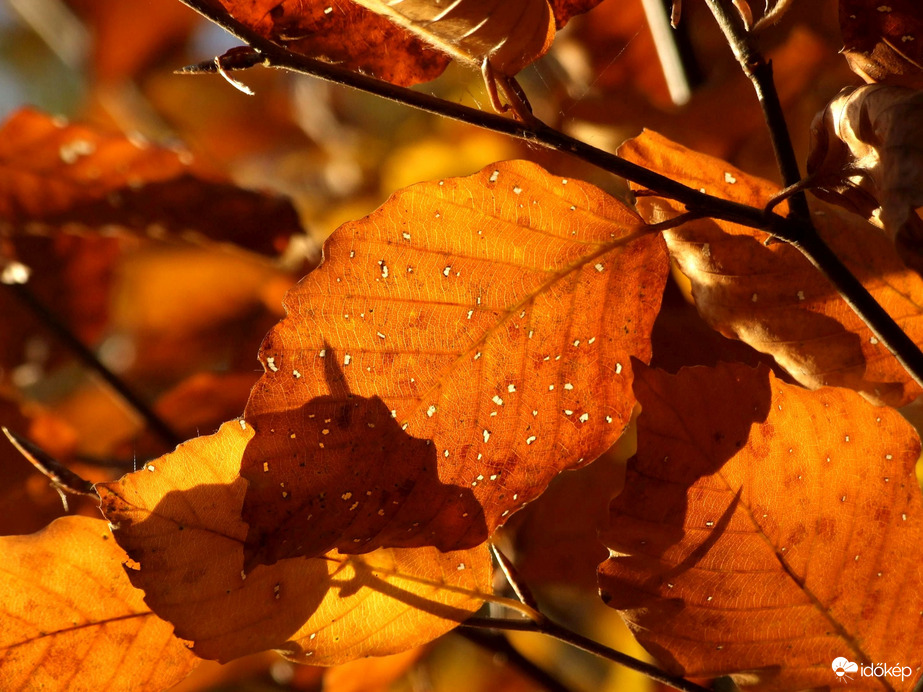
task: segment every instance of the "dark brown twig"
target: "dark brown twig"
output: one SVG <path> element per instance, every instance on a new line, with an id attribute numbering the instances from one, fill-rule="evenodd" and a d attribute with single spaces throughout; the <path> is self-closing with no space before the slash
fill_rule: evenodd
<path id="1" fill-rule="evenodd" d="M 43 325 L 88 367 L 98 374 L 124 401 L 142 417 L 153 432 L 168 446 L 174 447 L 182 441 L 181 437 L 135 392 L 117 375 L 104 365 L 92 350 L 80 341 L 67 326 L 32 293 L 26 285 L 19 283 L 2 284 L 26 307 L 38 318 Z"/>

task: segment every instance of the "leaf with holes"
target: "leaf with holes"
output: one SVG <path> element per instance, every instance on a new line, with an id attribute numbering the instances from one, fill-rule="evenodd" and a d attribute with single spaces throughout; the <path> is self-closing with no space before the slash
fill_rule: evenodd
<path id="1" fill-rule="evenodd" d="M 474 176 L 421 184 L 399 192 L 371 216 L 339 228 L 326 244 L 324 264 L 286 295 L 287 318 L 268 335 L 260 352 L 267 371 L 253 391 L 244 416 L 257 430 L 245 453 L 241 473 L 250 483 L 244 508 L 252 564 L 298 555 L 317 555 L 333 548 L 359 554 L 380 546 L 405 547 L 432 545 L 447 551 L 480 544 L 514 511 L 539 495 L 558 472 L 588 463 L 608 448 L 627 425 L 633 405 L 630 357 L 649 359 L 651 326 L 658 309 L 667 269 L 662 242 L 625 206 L 589 184 L 555 177 L 530 162 L 506 162 L 489 167 Z"/>
<path id="2" fill-rule="evenodd" d="M 57 519 L 38 534 L 0 537 L 0 553 L 4 557 L 0 577 L 0 676 L 4 689 L 38 689 L 74 692 L 107 689 L 163 689 L 180 682 L 199 662 L 173 634 L 171 626 L 153 614 L 142 601 L 142 593 L 131 586 L 121 566 L 126 556 L 116 544 L 104 520 L 70 516 Z"/>
<path id="3" fill-rule="evenodd" d="M 354 0 L 340 3 L 267 0 L 217 0 L 237 19 L 267 37 L 298 53 L 327 60 L 399 85 L 409 85 L 434 79 L 442 73 L 451 58 L 478 65 L 488 56 L 499 73 L 511 76 L 540 56 L 550 47 L 556 26 L 560 29 L 573 15 L 588 11 L 602 0 L 457 0 L 444 9 L 432 0 L 408 0 L 398 3 L 381 0 Z"/>
<path id="4" fill-rule="evenodd" d="M 923 10 L 917 0 L 839 0 L 839 18 L 844 44 L 843 52 L 852 70 L 869 82 L 876 82 L 909 87 L 917 89 L 923 88 Z"/>
<path id="5" fill-rule="evenodd" d="M 729 338 L 736 338 L 771 356 L 797 380 L 810 388 L 832 385 L 854 388 L 873 400 L 895 406 L 905 405 L 921 394 L 921 389 L 819 272 L 795 248 L 783 243 L 763 245 L 768 234 L 726 222 L 702 218 L 663 233 L 671 254 L 690 281 L 698 312 L 716 329 Z M 822 237 L 878 301 L 916 342 L 923 341 L 923 326 L 920 319 L 923 302 L 923 279 L 904 264 L 890 240 L 860 217 L 818 202 L 812 218 Z M 767 181 L 749 175 L 721 161 L 693 151 L 649 131 L 623 145 L 620 154 L 686 184 L 733 201 L 761 207 L 779 190 Z M 651 223 L 678 216 L 685 209 L 673 201 L 655 197 L 638 197 L 638 210 Z"/>
<path id="6" fill-rule="evenodd" d="M 301 229 L 294 207 L 282 198 L 241 189 L 227 182 L 205 178 L 190 167 L 186 154 L 55 118 L 31 109 L 23 109 L 12 115 L 0 129 L 0 232 L 51 234 L 63 228 L 85 231 L 114 226 L 135 232 L 160 234 L 173 233 L 192 242 L 212 241 L 225 242 L 273 256 L 285 248 L 289 238 Z M 253 228 L 266 229 L 255 235 Z"/>
<path id="7" fill-rule="evenodd" d="M 115 538 L 138 565 L 128 573 L 133 584 L 145 591 L 146 604 L 175 626 L 177 635 L 194 642 L 194 650 L 200 657 L 225 661 L 273 647 L 292 660 L 320 665 L 332 665 L 364 656 L 392 654 L 410 649 L 445 633 L 476 611 L 490 594 L 491 562 L 486 546 L 443 554 L 431 548 L 377 551 L 362 558 L 344 556 L 335 552 L 316 558 L 292 558 L 244 572 L 243 544 L 248 529 L 240 515 L 246 483 L 238 474 L 240 458 L 253 435 L 252 428 L 236 421 L 224 424 L 216 435 L 195 438 L 119 481 L 98 486 L 105 515 L 113 524 Z"/>
<path id="8" fill-rule="evenodd" d="M 629 462 L 624 492 L 612 502 L 610 525 L 601 537 L 614 554 L 599 569 L 601 594 L 609 605 L 620 610 L 643 645 L 671 672 L 695 678 L 731 674 L 763 691 L 832 687 L 836 678 L 830 663 L 841 655 L 862 665 L 883 662 L 907 667 L 906 677 L 855 681 L 866 689 L 911 689 L 923 672 L 923 569 L 918 554 L 923 535 L 923 508 L 914 469 L 921 447 L 916 433 L 895 410 L 873 406 L 849 390 L 828 388 L 813 392 L 780 382 L 764 368 L 724 365 L 683 369 L 675 376 L 638 367 L 635 388 L 642 410 L 638 423 L 638 455 Z"/>

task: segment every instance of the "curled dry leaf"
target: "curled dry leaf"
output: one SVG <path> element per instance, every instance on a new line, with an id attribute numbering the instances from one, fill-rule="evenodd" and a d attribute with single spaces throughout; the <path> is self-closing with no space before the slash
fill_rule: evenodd
<path id="1" fill-rule="evenodd" d="M 146 592 L 145 603 L 175 626 L 177 635 L 194 642 L 193 649 L 200 657 L 225 661 L 272 647 L 295 661 L 332 665 L 364 656 L 392 654 L 418 646 L 448 631 L 479 608 L 490 589 L 491 565 L 486 546 L 442 555 L 434 549 L 382 550 L 358 559 L 332 552 L 316 559 L 292 558 L 244 572 L 243 542 L 248 529 L 240 515 L 246 483 L 238 474 L 241 456 L 254 431 L 239 421 L 225 423 L 215 435 L 196 438 L 115 483 L 98 485 L 104 513 L 114 526 L 114 535 L 137 566 L 128 572 L 132 583 Z"/>
<path id="2" fill-rule="evenodd" d="M 826 689 L 835 685 L 831 662 L 841 656 L 861 664 L 884 662 L 902 667 L 906 676 L 854 680 L 861 689 L 910 690 L 923 673 L 923 571 L 918 554 L 923 535 L 923 506 L 913 468 L 921 450 L 918 436 L 896 411 L 871 405 L 851 391 L 829 388 L 811 392 L 779 381 L 765 368 L 721 364 L 716 368 L 688 368 L 674 376 L 639 367 L 635 386 L 640 405 L 638 455 L 629 462 L 624 492 L 612 502 L 610 527 L 601 536 L 614 553 L 599 569 L 601 594 L 611 607 L 619 609 L 643 645 L 670 671 L 694 678 L 730 674 L 760 690 Z"/>
<path id="3" fill-rule="evenodd" d="M 871 400 L 895 406 L 905 405 L 922 393 L 920 388 L 825 279 L 796 249 L 784 243 L 762 244 L 768 234 L 726 222 L 701 219 L 663 233 L 672 256 L 690 280 L 697 308 L 705 320 L 727 337 L 736 338 L 771 356 L 797 380 L 810 388 L 833 384 L 858 390 Z M 855 215 L 818 202 L 813 218 L 821 236 L 914 341 L 922 341 L 923 280 L 903 263 L 892 244 L 880 231 Z M 716 159 L 693 152 L 650 131 L 622 146 L 620 154 L 697 189 L 762 208 L 779 188 Z M 638 198 L 639 213 L 651 223 L 674 217 L 684 210 L 673 201 L 654 197 Z"/>
<path id="4" fill-rule="evenodd" d="M 153 614 L 142 601 L 143 593 L 131 586 L 123 570 L 124 553 L 114 542 L 105 521 L 83 517 L 62 517 L 34 535 L 0 537 L 0 553 L 3 557 L 0 579 L 0 677 L 5 690 L 33 689 L 87 692 L 103 689 L 163 690 L 182 680 L 199 662 L 174 635 L 171 626 Z"/>
<path id="5" fill-rule="evenodd" d="M 244 190 L 226 182 L 203 178 L 190 168 L 189 155 L 119 135 L 107 134 L 87 126 L 72 124 L 31 109 L 23 109 L 12 115 L 0 129 L 0 234 L 36 233 L 50 234 L 62 228 L 95 232 L 111 226 L 158 236 L 172 233 L 191 242 L 223 241 L 274 257 L 283 249 L 292 235 L 300 232 L 300 223 L 292 205 L 279 197 Z M 254 228 L 272 230 L 255 233 Z"/>
<path id="6" fill-rule="evenodd" d="M 843 52 L 852 70 L 869 82 L 877 82 L 914 88 L 923 88 L 923 10 L 918 0 L 839 0 L 839 18 L 844 44 Z"/>
<path id="7" fill-rule="evenodd" d="M 257 430 L 245 453 L 241 474 L 250 481 L 243 515 L 249 525 L 248 562 L 269 562 L 296 555 L 318 555 L 334 547 L 343 552 L 362 553 L 381 546 L 406 547 L 433 545 L 445 551 L 479 545 L 512 513 L 539 495 L 559 472 L 588 463 L 612 445 L 628 423 L 632 408 L 630 356 L 649 360 L 651 326 L 658 309 L 667 270 L 661 239 L 644 231 L 637 216 L 605 193 L 580 181 L 556 178 L 530 162 L 507 162 L 490 166 L 473 176 L 421 184 L 399 192 L 370 217 L 340 227 L 326 243 L 324 264 L 289 292 L 285 301 L 288 316 L 267 336 L 260 353 L 267 370 L 252 392 L 244 417 Z"/>
<path id="8" fill-rule="evenodd" d="M 827 201 L 853 210 L 880 226 L 893 238 L 903 231 L 908 232 L 907 224 L 920 225 L 915 209 L 923 203 L 923 92 L 884 84 L 845 88 L 812 123 L 814 145 L 807 163 L 807 171 L 817 194 Z"/>

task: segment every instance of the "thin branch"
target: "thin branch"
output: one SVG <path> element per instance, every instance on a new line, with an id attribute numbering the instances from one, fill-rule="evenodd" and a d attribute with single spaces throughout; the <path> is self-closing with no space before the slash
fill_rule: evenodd
<path id="1" fill-rule="evenodd" d="M 460 636 L 494 654 L 499 654 L 505 657 L 507 663 L 532 681 L 550 692 L 573 692 L 569 687 L 545 670 L 524 656 L 510 644 L 506 637 L 495 632 L 473 628 L 457 628 L 456 633 Z"/>
<path id="2" fill-rule="evenodd" d="M 4 284 L 17 299 L 35 315 L 43 325 L 88 367 L 99 375 L 125 402 L 141 416 L 152 431 L 169 447 L 176 447 L 183 439 L 135 392 L 124 381 L 101 362 L 94 352 L 79 340 L 67 326 L 32 293 L 26 285 L 19 283 Z"/>
<path id="3" fill-rule="evenodd" d="M 465 621 L 460 627 L 499 630 L 533 632 L 549 636 L 640 673 L 654 680 L 684 692 L 712 692 L 706 688 L 683 678 L 671 675 L 652 665 L 588 638 L 546 618 L 540 623 L 524 620 L 473 617 Z"/>
<path id="4" fill-rule="evenodd" d="M 727 0 L 706 0 L 745 75 L 751 80 L 759 100 L 770 135 L 778 166 L 783 179 L 783 187 L 787 188 L 796 184 L 801 178 L 799 167 L 773 77 L 772 65 L 753 44 L 752 35 L 748 32 L 740 15 Z M 810 219 L 810 214 L 804 192 L 796 192 L 789 201 L 792 212 L 805 219 Z"/>
<path id="5" fill-rule="evenodd" d="M 876 336 L 898 359 L 917 383 L 923 386 L 923 353 L 822 241 L 811 223 L 805 196 L 796 194 L 790 203 L 795 213 L 787 217 L 703 193 L 655 172 L 573 138 L 542 123 L 525 123 L 451 102 L 428 94 L 397 86 L 332 64 L 295 54 L 243 25 L 223 10 L 204 0 L 180 0 L 247 44 L 250 49 L 238 47 L 236 57 L 251 66 L 258 62 L 266 66 L 290 70 L 361 90 L 412 107 L 526 141 L 534 145 L 569 154 L 684 205 L 689 212 L 766 231 L 780 240 L 794 244 L 829 280 Z M 767 118 L 787 186 L 797 183 L 800 175 L 771 75 L 771 69 L 751 47 L 732 11 L 725 11 L 724 0 L 706 0 L 726 20 L 732 47 L 747 66 L 756 59 L 755 80 Z M 227 53 L 221 63 L 225 70 L 234 69 L 235 63 Z"/>

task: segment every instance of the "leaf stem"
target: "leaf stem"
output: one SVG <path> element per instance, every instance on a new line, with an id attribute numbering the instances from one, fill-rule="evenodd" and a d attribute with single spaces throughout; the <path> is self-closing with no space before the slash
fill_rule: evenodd
<path id="1" fill-rule="evenodd" d="M 711 692 L 707 688 L 677 676 L 670 675 L 659 668 L 590 639 L 546 618 L 539 622 L 488 617 L 484 618 L 474 617 L 467 620 L 459 627 L 500 630 L 533 632 L 550 636 L 573 646 L 643 674 L 653 680 L 660 682 L 683 692 Z"/>
<path id="2" fill-rule="evenodd" d="M 753 43 L 752 34 L 748 32 L 740 15 L 727 0 L 705 0 L 725 36 L 734 55 L 746 76 L 750 79 L 756 92 L 767 125 L 778 166 L 783 179 L 783 186 L 787 188 L 799 182 L 801 175 L 782 107 L 774 82 L 771 62 L 766 59 Z M 811 218 L 806 198 L 802 191 L 798 191 L 789 199 L 792 212 L 805 219 Z"/>
<path id="3" fill-rule="evenodd" d="M 53 334 L 88 367 L 99 375 L 125 402 L 141 416 L 153 432 L 167 445 L 172 448 L 178 445 L 183 439 L 122 379 L 102 363 L 94 352 L 90 349 L 47 307 L 32 293 L 26 285 L 19 283 L 4 284 L 20 302 L 32 312 L 41 322 Z"/>

